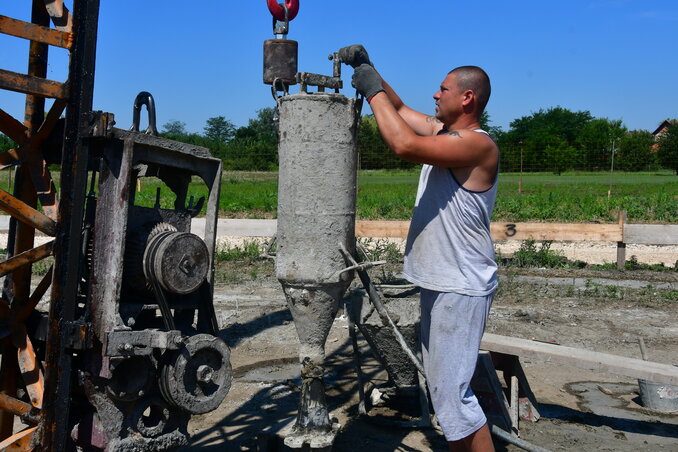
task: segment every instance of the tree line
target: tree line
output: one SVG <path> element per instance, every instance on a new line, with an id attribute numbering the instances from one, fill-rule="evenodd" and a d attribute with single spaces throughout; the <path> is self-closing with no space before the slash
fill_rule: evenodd
<path id="1" fill-rule="evenodd" d="M 277 169 L 277 150 L 276 113 L 274 108 L 268 107 L 257 111 L 255 118 L 249 119 L 247 126 L 237 127 L 229 120 L 222 116 L 208 118 L 201 134 L 187 132 L 185 123 L 178 120 L 171 120 L 162 126 L 160 135 L 166 138 L 209 148 L 213 156 L 221 159 L 224 163 L 224 169 L 233 170 L 268 171 Z"/>
<path id="2" fill-rule="evenodd" d="M 673 121 L 665 133 L 656 138 L 647 130 L 628 130 L 621 121 L 593 117 L 589 111 L 573 111 L 560 107 L 554 107 L 517 118 L 511 122 L 507 131 L 491 124 L 490 116 L 485 112 L 481 119 L 481 127 L 489 132 L 501 150 L 501 169 L 505 172 L 530 171 L 546 171 L 558 174 L 569 170 L 600 171 L 604 170 L 641 171 L 665 168 L 678 172 L 678 121 Z M 208 118 L 201 134 L 188 132 L 185 123 L 179 120 L 171 120 L 162 126 L 160 135 L 167 138 L 209 148 L 214 156 L 223 160 L 225 169 L 265 171 L 276 170 L 278 165 L 276 124 L 277 115 L 274 107 L 259 109 L 246 126 L 238 127 L 223 116 Z M 396 158 L 383 141 L 373 115 L 363 115 L 360 120 L 358 147 L 361 169 L 408 169 L 417 165 Z M 0 133 L 0 152 L 16 145 L 8 138 Z"/>
<path id="3" fill-rule="evenodd" d="M 665 133 L 656 138 L 647 130 L 628 130 L 621 121 L 594 117 L 587 111 L 573 111 L 560 107 L 553 107 L 511 121 L 509 131 L 489 127 L 490 132 L 500 147 L 502 171 L 548 171 L 558 174 L 568 170 L 596 171 L 600 170 L 643 171 L 664 168 L 678 172 L 678 123 L 673 123 Z"/>
<path id="4" fill-rule="evenodd" d="M 490 116 L 485 112 L 481 118 L 481 127 L 489 132 L 501 149 L 501 169 L 506 172 L 529 171 L 546 171 L 558 174 L 570 170 L 595 171 L 643 171 L 664 168 L 678 172 L 678 123 L 674 123 L 657 139 L 647 130 L 628 130 L 621 121 L 593 117 L 589 111 L 572 111 L 562 107 L 552 107 L 511 121 L 508 132 L 491 124 Z M 215 155 L 223 160 L 225 168 L 236 170 L 268 170 L 277 168 L 276 110 L 269 107 L 257 111 L 257 116 L 244 127 L 237 128 L 223 116 L 208 119 L 202 135 L 185 133 L 185 124 L 179 121 L 172 121 L 164 125 L 162 136 L 209 147 Z M 363 115 L 360 120 L 358 147 L 361 169 L 408 169 L 417 165 L 395 157 L 382 139 L 374 115 Z"/>

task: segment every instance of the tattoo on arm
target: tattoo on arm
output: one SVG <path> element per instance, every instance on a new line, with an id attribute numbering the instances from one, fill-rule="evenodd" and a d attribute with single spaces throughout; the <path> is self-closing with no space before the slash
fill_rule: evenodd
<path id="1" fill-rule="evenodd" d="M 433 116 L 427 116 L 426 118 L 426 122 L 433 123 L 441 123 L 441 121 L 437 118 Z"/>
<path id="2" fill-rule="evenodd" d="M 452 130 L 454 131 L 449 131 L 448 134 L 451 135 L 456 136 L 460 138 L 462 138 L 462 135 L 457 131 L 456 131 Z"/>

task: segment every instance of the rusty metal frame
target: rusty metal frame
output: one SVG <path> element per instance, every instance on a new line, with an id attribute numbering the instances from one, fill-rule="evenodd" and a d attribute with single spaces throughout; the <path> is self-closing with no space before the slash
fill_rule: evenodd
<path id="1" fill-rule="evenodd" d="M 0 264 L 1 273 L 6 274 L 0 307 L 0 340 L 2 355 L 0 370 L 0 449 L 65 451 L 68 429 L 72 353 L 66 349 L 66 335 L 75 319 L 82 217 L 87 174 L 88 146 L 82 136 L 87 127 L 87 115 L 92 106 L 99 0 L 74 0 L 72 14 L 60 0 L 32 0 L 31 22 L 0 16 L 0 33 L 30 40 L 28 70 L 25 75 L 0 68 L 0 88 L 27 94 L 23 123 L 0 109 L 0 130 L 17 143 L 17 148 L 0 154 L 0 168 L 15 167 L 16 175 L 13 192 L 0 192 L 0 209 L 11 215 L 6 261 Z M 47 290 L 52 286 L 48 320 L 49 330 L 43 365 L 35 350 L 25 323 Z M 64 110 L 66 119 L 61 160 L 61 203 L 58 198 L 45 158 L 44 143 L 58 130 L 56 126 Z M 46 79 L 49 45 L 70 50 L 68 78 L 62 82 Z M 32 273 L 31 264 L 53 254 L 56 261 L 31 295 L 30 286 Z M 37 231 L 56 238 L 53 242 L 37 247 L 33 244 Z M 13 432 L 14 416 L 19 416 L 32 426 L 19 432 Z M 31 403 L 17 399 L 20 374 Z M 49 112 L 45 113 L 45 98 L 56 99 Z"/>
<path id="2" fill-rule="evenodd" d="M 81 231 L 87 182 L 88 144 L 83 138 L 83 131 L 87 130 L 88 113 L 92 108 L 97 35 L 98 29 L 99 0 L 74 0 L 73 23 L 74 40 L 69 69 L 70 96 L 68 101 L 61 169 L 61 200 L 59 204 L 57 233 L 55 245 L 55 261 L 49 317 L 49 331 L 46 354 L 45 385 L 45 403 L 42 412 L 40 433 L 38 442 L 40 450 L 65 450 L 67 441 L 70 403 L 72 354 L 66 351 L 60 335 L 61 327 L 76 320 L 75 316 L 80 267 Z"/>
<path id="3" fill-rule="evenodd" d="M 221 179 L 222 160 L 212 157 L 206 148 L 137 132 L 111 127 L 113 114 L 95 112 L 92 119 L 92 145 L 102 156 L 100 179 L 100 204 L 108 206 L 108 210 L 104 211 L 98 208 L 95 229 L 107 231 L 95 238 L 95 249 L 99 250 L 94 259 L 94 273 L 108 275 L 106 281 L 93 281 L 91 289 L 91 302 L 90 307 L 95 333 L 105 345 L 107 332 L 116 329 L 120 320 L 117 314 L 121 287 L 124 247 L 109 247 L 109 243 L 123 243 L 128 224 L 127 206 L 130 200 L 129 184 L 133 166 L 146 165 L 175 169 L 201 177 L 210 192 L 206 203 L 205 228 L 203 239 L 209 252 L 210 261 L 208 266 L 210 270 L 202 297 L 206 302 L 199 311 L 211 334 L 218 335 L 218 325 L 212 302 L 214 279 L 214 259 Z"/>
<path id="4" fill-rule="evenodd" d="M 5 275 L 0 307 L 0 450 L 64 451 L 75 448 L 70 434 L 77 417 L 74 440 L 79 441 L 82 424 L 94 419 L 94 411 L 82 416 L 70 407 L 82 401 L 103 413 L 112 399 L 96 404 L 91 399 L 95 386 L 117 369 L 107 364 L 130 356 L 148 354 L 153 348 L 176 350 L 182 343 L 181 331 L 121 330 L 119 306 L 126 229 L 135 225 L 133 216 L 146 207 L 134 206 L 134 191 L 128 189 L 143 167 L 159 176 L 177 195 L 174 211 L 160 209 L 164 219 L 176 215 L 176 223 L 190 229 L 190 217 L 201 207 L 185 207 L 188 180 L 195 175 L 204 181 L 209 191 L 204 239 L 208 250 L 210 275 L 187 303 L 197 310 L 196 329 L 217 336 L 218 328 L 213 304 L 214 260 L 222 163 L 203 148 L 140 133 L 115 128 L 112 114 L 92 111 L 99 0 L 74 0 L 71 13 L 60 0 L 34 0 L 30 23 L 0 15 L 0 33 L 30 40 L 28 71 L 25 75 L 0 68 L 0 88 L 27 94 L 23 123 L 0 108 L 0 131 L 16 142 L 17 147 L 0 155 L 0 169 L 11 168 L 17 173 L 12 193 L 0 190 L 0 210 L 11 214 L 7 259 L 0 263 L 0 276 Z M 46 79 L 49 45 L 70 50 L 68 76 L 66 82 Z M 53 142 L 62 142 L 60 189 L 58 195 L 47 162 L 54 162 Z M 54 263 L 31 294 L 32 264 L 53 255 Z M 98 173 L 99 197 L 87 198 L 88 170 Z M 85 244 L 92 251 L 91 268 L 81 262 Z M 40 246 L 34 246 L 37 232 L 55 239 Z M 35 309 L 49 290 L 48 313 Z M 14 420 L 18 415 L 29 427 L 15 432 Z M 185 438 L 179 430 L 168 432 L 169 441 Z M 187 415 L 179 409 L 174 412 L 187 426 Z M 51 108 L 45 112 L 45 98 L 55 99 Z M 74 384 L 82 386 L 83 393 L 72 391 Z M 167 182 L 177 174 L 181 183 Z M 137 442 L 133 435 L 120 441 Z M 89 274 L 104 275 L 99 280 Z M 92 188 L 97 179 L 92 173 Z M 60 118 L 65 113 L 63 129 Z M 26 390 L 20 398 L 18 389 Z"/>

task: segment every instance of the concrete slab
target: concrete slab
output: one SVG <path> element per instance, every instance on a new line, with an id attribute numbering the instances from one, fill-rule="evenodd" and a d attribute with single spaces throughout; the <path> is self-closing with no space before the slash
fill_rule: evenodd
<path id="1" fill-rule="evenodd" d="M 275 235 L 277 227 L 277 221 L 264 219 L 219 219 L 217 225 L 217 236 L 221 237 L 225 236 L 248 237 L 271 237 Z M 204 236 L 205 224 L 205 218 L 194 218 L 191 223 L 191 229 L 193 233 L 200 236 Z"/>

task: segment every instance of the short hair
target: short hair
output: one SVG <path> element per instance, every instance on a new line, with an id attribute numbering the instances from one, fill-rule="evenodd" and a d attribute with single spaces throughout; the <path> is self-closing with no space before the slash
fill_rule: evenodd
<path id="1" fill-rule="evenodd" d="M 488 102 L 491 92 L 490 78 L 485 71 L 479 67 L 475 66 L 460 66 L 450 71 L 448 74 L 455 74 L 458 87 L 461 91 L 472 90 L 477 100 L 479 109 L 478 113 L 479 117 L 483 112 Z"/>

